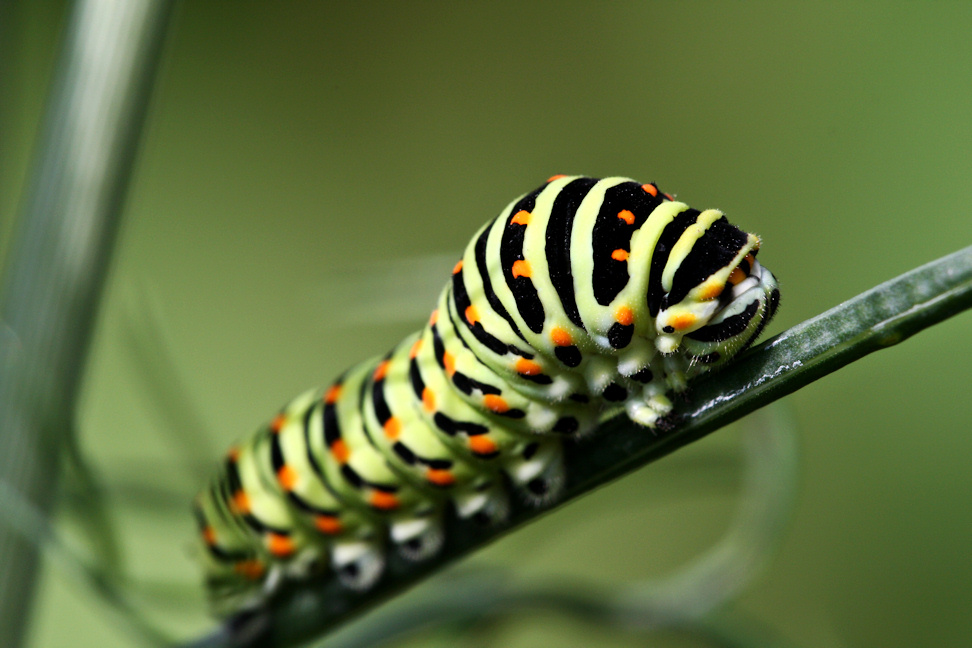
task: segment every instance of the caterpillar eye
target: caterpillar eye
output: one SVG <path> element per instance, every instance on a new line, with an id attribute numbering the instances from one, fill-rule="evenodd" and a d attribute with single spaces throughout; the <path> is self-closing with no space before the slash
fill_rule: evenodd
<path id="1" fill-rule="evenodd" d="M 720 211 L 691 209 L 651 183 L 559 175 L 514 201 L 469 242 L 425 326 L 380 358 L 353 366 L 327 388 L 309 391 L 287 404 L 271 424 L 238 445 L 197 499 L 194 510 L 211 605 L 219 614 L 230 614 L 269 596 L 277 580 L 308 578 L 306 565 L 321 565 L 343 587 L 363 591 L 375 585 L 392 556 L 421 562 L 441 550 L 448 515 L 476 521 L 481 529 L 506 518 L 514 494 L 529 506 L 544 507 L 556 501 L 566 482 L 563 439 L 588 433 L 596 426 L 605 405 L 618 405 L 639 425 L 652 429 L 673 407 L 666 393 L 685 390 L 689 380 L 730 358 L 759 334 L 752 323 L 774 312 L 780 297 L 771 273 L 756 269 L 754 236 L 732 226 Z M 662 225 L 650 250 L 633 237 L 650 222 Z M 720 282 L 726 268 L 750 246 L 753 250 Z M 752 296 L 755 287 L 762 286 L 766 296 Z"/>

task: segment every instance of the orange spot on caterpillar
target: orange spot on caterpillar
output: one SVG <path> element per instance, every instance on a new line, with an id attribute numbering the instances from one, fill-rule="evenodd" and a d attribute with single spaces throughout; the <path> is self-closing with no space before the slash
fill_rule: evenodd
<path id="1" fill-rule="evenodd" d="M 274 533 L 269 533 L 266 538 L 268 551 L 273 555 L 277 557 L 286 557 L 291 555 L 295 552 L 296 547 L 292 539 L 285 535 Z"/>
<path id="2" fill-rule="evenodd" d="M 455 357 L 449 352 L 447 351 L 443 353 L 443 363 L 446 374 L 451 378 L 455 374 L 456 370 L 455 365 Z"/>
<path id="3" fill-rule="evenodd" d="M 531 216 L 531 213 L 525 210 L 520 210 L 513 216 L 510 222 L 513 224 L 525 226 L 529 224 Z"/>
<path id="4" fill-rule="evenodd" d="M 396 417 L 392 415 L 383 425 L 383 430 L 386 437 L 390 440 L 394 441 L 400 436 L 401 430 L 401 421 Z"/>
<path id="5" fill-rule="evenodd" d="M 470 449 L 475 453 L 482 455 L 489 455 L 495 453 L 499 446 L 485 435 L 470 436 L 468 441 Z"/>
<path id="6" fill-rule="evenodd" d="M 511 270 L 511 273 L 514 278 L 521 277 L 530 277 L 532 273 L 532 269 L 529 263 L 524 260 L 518 260 L 513 263 Z"/>
<path id="7" fill-rule="evenodd" d="M 409 355 L 410 359 L 414 359 L 418 354 L 421 348 L 423 340 L 420 338 L 415 341 L 410 350 Z"/>
<path id="8" fill-rule="evenodd" d="M 463 260 L 460 259 L 455 265 L 452 272 L 453 275 L 457 274 L 462 271 L 463 265 Z"/>
<path id="9" fill-rule="evenodd" d="M 624 326 L 627 326 L 633 324 L 634 316 L 632 309 L 627 306 L 620 306 L 615 313 L 615 318 L 618 323 Z"/>
<path id="10" fill-rule="evenodd" d="M 542 369 L 541 365 L 533 361 L 521 358 L 516 361 L 515 368 L 518 374 L 527 375 L 538 375 L 542 373 Z"/>
<path id="11" fill-rule="evenodd" d="M 288 492 L 293 490 L 297 480 L 297 474 L 295 470 L 289 466 L 285 464 L 276 472 L 277 479 L 282 489 Z"/>
<path id="12" fill-rule="evenodd" d="M 746 279 L 746 274 L 738 267 L 733 269 L 728 278 L 726 282 L 733 285 L 737 285 Z"/>
<path id="13" fill-rule="evenodd" d="M 435 411 L 435 396 L 431 389 L 425 387 L 422 392 L 422 401 L 424 409 L 428 412 L 431 413 Z"/>
<path id="14" fill-rule="evenodd" d="M 280 432 L 285 425 L 287 421 L 287 417 L 281 413 L 274 417 L 269 426 L 272 433 L 276 434 Z"/>
<path id="15" fill-rule="evenodd" d="M 231 462 L 236 463 L 239 457 L 239 447 L 233 446 L 228 449 L 227 453 L 227 457 Z"/>
<path id="16" fill-rule="evenodd" d="M 430 316 L 429 321 L 429 325 L 432 326 L 436 324 L 437 323 L 438 315 L 438 310 L 436 309 L 437 310 L 433 310 Z"/>
<path id="17" fill-rule="evenodd" d="M 374 508 L 381 510 L 391 510 L 397 508 L 400 504 L 399 499 L 393 494 L 380 491 L 373 491 L 369 499 L 369 504 Z"/>
<path id="18" fill-rule="evenodd" d="M 338 534 L 343 530 L 343 526 L 337 517 L 328 515 L 318 515 L 314 517 L 315 528 L 323 534 L 332 535 Z"/>
<path id="19" fill-rule="evenodd" d="M 242 560 L 237 562 L 233 566 L 234 572 L 250 580 L 257 580 L 263 577 L 265 570 L 264 564 L 258 560 Z"/>
<path id="20" fill-rule="evenodd" d="M 510 409 L 508 404 L 505 399 L 500 396 L 493 394 L 489 394 L 483 397 L 483 403 L 488 409 L 496 413 L 501 414 L 506 412 Z"/>
<path id="21" fill-rule="evenodd" d="M 250 502 L 246 493 L 241 489 L 235 492 L 232 497 L 231 507 L 234 512 L 240 515 L 245 515 L 250 513 Z"/>
<path id="22" fill-rule="evenodd" d="M 647 184 L 643 184 L 641 188 L 647 193 L 656 198 L 658 192 L 657 186 L 652 183 Z"/>
<path id="23" fill-rule="evenodd" d="M 550 177 L 547 181 L 548 183 L 568 176 L 564 175 L 566 174 L 558 174 Z"/>
<path id="24" fill-rule="evenodd" d="M 327 390 L 324 396 L 324 402 L 327 404 L 333 404 L 340 398 L 342 391 L 342 384 L 334 384 Z"/>
<path id="25" fill-rule="evenodd" d="M 569 332 L 560 327 L 554 327 L 551 331 L 550 336 L 555 345 L 560 346 L 569 346 L 573 345 L 573 339 Z"/>
<path id="26" fill-rule="evenodd" d="M 672 318 L 669 323 L 676 331 L 679 331 L 687 329 L 694 325 L 697 319 L 696 316 L 690 313 L 683 313 L 685 314 L 678 315 Z"/>
<path id="27" fill-rule="evenodd" d="M 377 382 L 384 380 L 386 376 L 389 367 L 390 361 L 388 360 L 382 360 L 377 366 L 373 374 L 373 380 Z"/>
<path id="28" fill-rule="evenodd" d="M 331 444 L 329 448 L 332 455 L 340 464 L 346 463 L 350 457 L 350 451 L 343 439 L 337 439 Z"/>
<path id="29" fill-rule="evenodd" d="M 674 201 L 674 196 L 670 194 L 666 193 L 662 195 L 664 195 L 669 201 Z"/>
<path id="30" fill-rule="evenodd" d="M 216 536 L 214 528 L 210 525 L 207 525 L 204 529 L 203 527 L 201 534 L 204 541 L 208 546 L 214 546 L 216 543 Z"/>
<path id="31" fill-rule="evenodd" d="M 629 251 L 622 249 L 616 249 L 611 253 L 611 258 L 617 261 L 622 262 L 627 260 L 629 256 Z"/>
<path id="32" fill-rule="evenodd" d="M 635 221 L 635 215 L 629 210 L 625 209 L 620 211 L 617 215 L 619 219 L 623 220 L 627 225 L 633 225 Z"/>
<path id="33" fill-rule="evenodd" d="M 470 325 L 475 325 L 479 320 L 479 316 L 475 306 L 471 305 L 465 309 L 464 315 L 466 319 Z"/>
<path id="34" fill-rule="evenodd" d="M 426 479 L 431 483 L 440 486 L 449 486 L 455 483 L 455 478 L 449 470 L 441 469 L 429 469 L 426 474 Z"/>
<path id="35" fill-rule="evenodd" d="M 746 255 L 745 259 L 749 264 L 749 265 L 751 269 L 755 263 L 755 258 L 754 254 L 750 253 Z"/>
<path id="36" fill-rule="evenodd" d="M 701 300 L 709 300 L 714 299 L 722 293 L 726 285 L 715 282 L 711 282 L 701 290 L 699 294 Z"/>

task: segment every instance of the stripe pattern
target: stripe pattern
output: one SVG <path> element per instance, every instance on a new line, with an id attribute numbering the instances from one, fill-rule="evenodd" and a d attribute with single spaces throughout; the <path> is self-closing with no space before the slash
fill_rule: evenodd
<path id="1" fill-rule="evenodd" d="M 682 390 L 692 378 L 725 362 L 753 342 L 776 311 L 780 295 L 774 276 L 756 261 L 760 239 L 733 226 L 716 210 L 697 211 L 650 185 L 627 179 L 557 176 L 513 202 L 473 237 L 439 298 L 429 322 L 386 355 L 351 368 L 326 389 L 307 392 L 286 405 L 274 419 L 232 450 L 194 504 L 213 612 L 223 616 L 264 598 L 275 571 L 294 578 L 316 570 L 332 570 L 348 587 L 365 589 L 380 577 L 389 545 L 416 561 L 435 553 L 441 544 L 443 514 L 449 502 L 458 516 L 490 524 L 504 519 L 508 506 L 506 485 L 538 507 L 555 500 L 563 483 L 562 439 L 590 432 L 607 406 L 622 404 L 631 419 L 649 428 L 672 408 L 666 393 Z"/>

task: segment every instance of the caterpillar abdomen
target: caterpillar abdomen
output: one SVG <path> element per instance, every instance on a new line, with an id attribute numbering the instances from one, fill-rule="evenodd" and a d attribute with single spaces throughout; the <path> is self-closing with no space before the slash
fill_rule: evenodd
<path id="1" fill-rule="evenodd" d="M 557 176 L 515 201 L 473 237 L 447 283 L 427 324 L 384 357 L 354 366 L 325 390 L 305 393 L 287 405 L 274 420 L 232 450 L 195 505 L 204 548 L 206 576 L 215 612 L 226 614 L 259 597 L 271 572 L 300 574 L 314 568 L 332 569 L 348 587 L 367 588 L 381 575 L 388 544 L 415 560 L 436 553 L 442 541 L 442 517 L 449 502 L 459 516 L 488 522 L 503 519 L 507 508 L 506 483 L 536 505 L 555 499 L 563 481 L 562 438 L 590 432 L 605 407 L 621 405 L 635 422 L 650 427 L 671 408 L 666 392 L 681 390 L 695 376 L 722 364 L 754 341 L 776 310 L 779 294 L 774 276 L 756 261 L 759 239 L 731 225 L 718 210 L 696 211 L 660 192 L 656 186 L 623 179 Z"/>

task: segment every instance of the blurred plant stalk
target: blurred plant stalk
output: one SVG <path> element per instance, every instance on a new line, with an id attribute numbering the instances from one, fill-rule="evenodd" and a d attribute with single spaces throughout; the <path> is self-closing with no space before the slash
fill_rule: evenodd
<path id="1" fill-rule="evenodd" d="M 64 32 L 32 169 L 0 285 L 0 480 L 45 516 L 52 510 L 62 450 L 69 443 L 86 354 L 151 93 L 173 4 L 172 0 L 80 0 L 73 5 Z M 40 539 L 23 537 L 10 524 L 0 524 L 0 647 L 13 648 L 22 645 L 38 575 Z"/>

